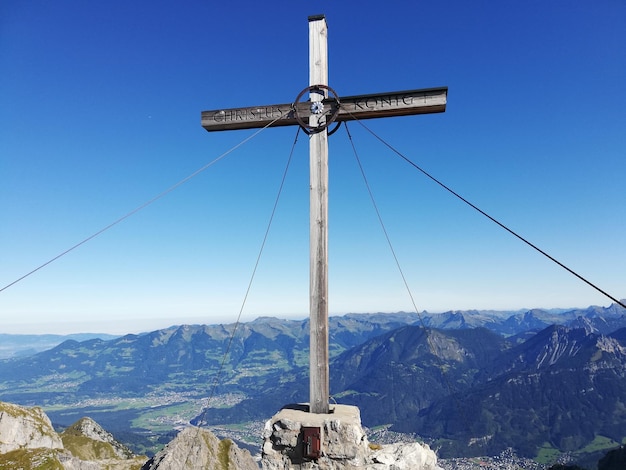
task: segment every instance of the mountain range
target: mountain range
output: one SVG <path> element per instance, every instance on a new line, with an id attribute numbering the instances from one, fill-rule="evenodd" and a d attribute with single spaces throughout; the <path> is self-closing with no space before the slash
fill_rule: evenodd
<path id="1" fill-rule="evenodd" d="M 69 339 L 80 341 L 97 338 L 105 340 L 117 338 L 117 335 L 84 333 L 80 334 L 59 335 L 55 334 L 45 334 L 41 335 L 33 334 L 6 334 L 0 333 L 0 359 L 32 355 L 52 348 Z"/>
<path id="2" fill-rule="evenodd" d="M 391 430 L 418 435 L 439 449 L 440 456 L 495 455 L 509 447 L 530 458 L 562 452 L 584 452 L 617 445 L 626 437 L 626 311 L 617 305 L 573 310 L 533 310 L 512 312 L 460 311 L 441 313 L 352 314 L 329 318 L 332 400 L 359 406 L 365 426 L 392 425 Z M 308 401 L 308 322 L 264 317 L 238 325 L 182 325 L 143 334 L 109 339 L 69 340 L 39 354 L 0 360 L 0 401 L 42 406 L 54 422 L 67 425 L 86 413 L 110 429 L 126 433 L 164 433 L 182 419 L 229 427 L 266 419 L 287 403 Z"/>

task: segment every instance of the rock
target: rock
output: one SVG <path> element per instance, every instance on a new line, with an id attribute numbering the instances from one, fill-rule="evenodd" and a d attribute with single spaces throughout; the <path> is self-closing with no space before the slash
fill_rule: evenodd
<path id="1" fill-rule="evenodd" d="M 294 447 L 297 445 L 298 436 L 300 432 L 300 424 L 289 419 L 285 417 L 285 419 L 278 421 L 274 423 L 274 430 L 272 434 L 274 437 L 274 441 L 276 445 Z"/>
<path id="2" fill-rule="evenodd" d="M 116 459 L 131 459 L 136 456 L 127 447 L 115 440 L 113 436 L 102 428 L 100 425 L 90 418 L 83 418 L 78 421 L 69 427 L 60 435 L 65 448 L 70 451 L 73 455 L 83 460 Z"/>
<path id="3" fill-rule="evenodd" d="M 380 463 L 385 464 L 388 468 L 396 470 L 403 470 L 424 469 L 433 470 L 438 469 L 435 453 L 426 445 L 415 442 L 416 443 L 399 443 L 383 446 L 372 454 L 372 459 L 374 463 Z"/>
<path id="4" fill-rule="evenodd" d="M 319 470 L 442 470 L 437 465 L 436 454 L 426 445 L 417 443 L 376 446 L 373 450 L 361 425 L 359 409 L 355 407 L 344 405 L 333 405 L 330 414 L 313 414 L 306 411 L 307 405 L 292 405 L 283 409 L 266 423 L 263 434 L 264 439 L 262 461 L 262 470 L 298 470 L 302 469 Z M 320 442 L 320 454 L 317 458 L 306 455 L 303 434 L 303 427 L 319 428 Z"/>
<path id="5" fill-rule="evenodd" d="M 38 448 L 59 449 L 63 449 L 63 444 L 59 435 L 55 432 L 47 415 L 39 407 L 28 408 L 8 403 L 0 402 L 0 454 L 9 452 L 20 449 L 34 449 Z"/>
<path id="6" fill-rule="evenodd" d="M 8 469 L 85 470 L 138 470 L 148 457 L 142 456 L 135 456 L 124 446 L 118 442 L 91 419 L 84 418 L 68 428 L 61 437 L 55 432 L 47 415 L 39 408 L 31 408 L 0 402 L 0 469 Z"/>
<path id="7" fill-rule="evenodd" d="M 163 450 L 159 452 L 143 466 L 141 470 L 200 470 L 204 469 L 219 470 L 258 470 L 258 466 L 248 451 L 238 448 L 236 444 L 227 439 L 221 441 L 208 430 L 196 427 L 189 427 L 182 430 Z"/>

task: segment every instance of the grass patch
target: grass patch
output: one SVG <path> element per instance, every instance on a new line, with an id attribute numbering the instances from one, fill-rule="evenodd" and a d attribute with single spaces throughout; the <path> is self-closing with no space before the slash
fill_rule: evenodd
<path id="1" fill-rule="evenodd" d="M 575 453 L 591 453 L 608 449 L 619 447 L 619 443 L 605 436 L 597 435 L 592 442 Z"/>
<path id="2" fill-rule="evenodd" d="M 558 458 L 561 454 L 559 450 L 555 448 L 548 442 L 544 442 L 538 451 L 537 455 L 534 460 L 541 464 L 545 465 L 554 463 Z"/>
<path id="3" fill-rule="evenodd" d="M 63 444 L 65 449 L 75 456 L 82 460 L 114 459 L 118 458 L 113 447 L 110 443 L 94 440 L 82 435 L 62 435 Z"/>
<path id="4" fill-rule="evenodd" d="M 218 459 L 223 470 L 227 470 L 230 466 L 229 453 L 232 443 L 232 441 L 228 439 L 223 439 L 225 440 L 220 441 L 218 447 Z"/>
<path id="5" fill-rule="evenodd" d="M 58 458 L 57 451 L 50 449 L 20 449 L 0 455 L 0 469 L 28 469 L 35 468 L 39 470 L 65 470 Z"/>

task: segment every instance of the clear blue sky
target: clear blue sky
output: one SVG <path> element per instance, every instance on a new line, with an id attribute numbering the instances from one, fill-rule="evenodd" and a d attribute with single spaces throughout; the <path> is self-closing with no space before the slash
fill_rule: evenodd
<path id="1" fill-rule="evenodd" d="M 371 129 L 454 190 L 617 298 L 626 297 L 626 4 L 622 0 L 493 2 L 441 1 L 229 1 L 3 1 L 0 5 L 0 286 L 8 284 L 146 202 L 249 136 L 253 131 L 205 132 L 200 125 L 201 110 L 291 102 L 308 83 L 308 15 L 324 13 L 329 26 L 330 84 L 340 96 L 397 90 L 449 86 L 448 107 L 444 114 L 366 121 Z M 165 197 L 0 294 L 0 332 L 143 331 L 183 322 L 233 322 L 239 313 L 295 134 L 296 128 L 270 129 Z M 392 243 L 419 310 L 549 308 L 611 304 L 607 299 L 442 190 L 384 148 L 355 122 L 349 126 Z M 330 313 L 414 310 L 377 221 L 343 128 L 330 138 Z M 269 238 L 243 312 L 244 321 L 264 314 L 303 319 L 308 313 L 308 144 L 301 134 Z"/>

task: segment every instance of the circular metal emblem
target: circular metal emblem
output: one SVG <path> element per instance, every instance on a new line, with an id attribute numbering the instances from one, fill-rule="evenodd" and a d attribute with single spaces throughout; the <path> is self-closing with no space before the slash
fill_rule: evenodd
<path id="1" fill-rule="evenodd" d="M 312 85 L 301 91 L 292 105 L 293 113 L 301 128 L 308 134 L 318 133 L 328 128 L 336 119 L 338 115 L 340 107 L 339 97 L 333 89 L 326 85 Z M 313 101 L 309 106 L 309 112 L 319 117 L 317 125 L 312 125 L 304 120 L 298 113 L 299 108 L 304 113 L 300 101 L 307 92 L 315 92 L 326 96 L 326 91 L 330 95 L 323 101 Z M 329 135 L 333 133 L 338 129 L 340 122 L 329 132 Z"/>

